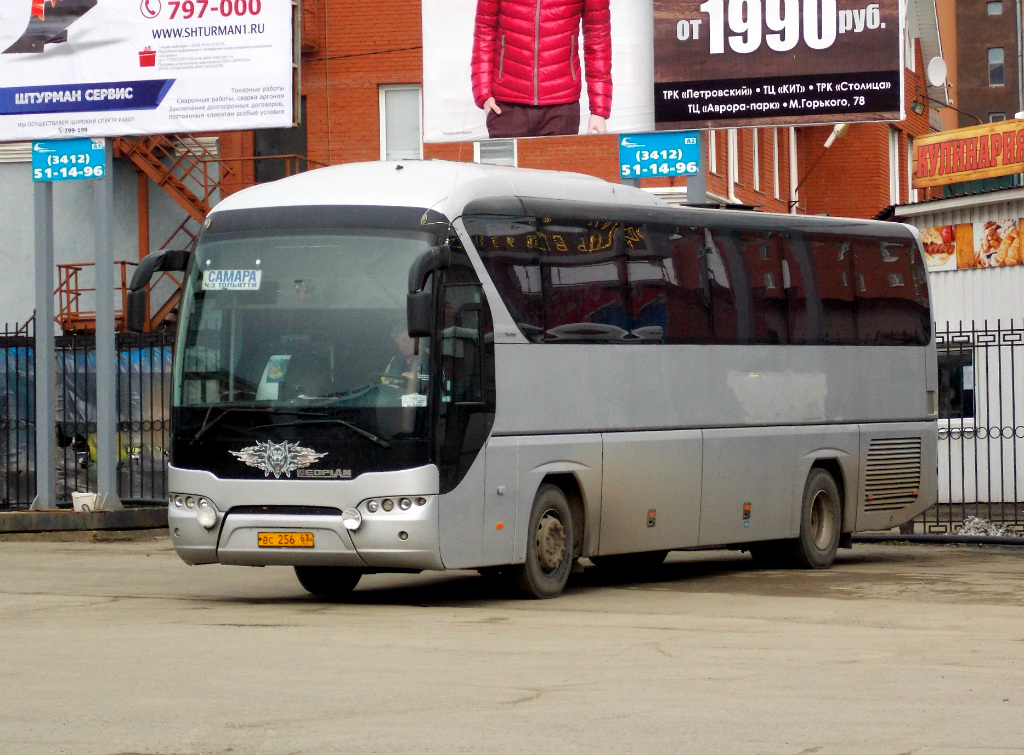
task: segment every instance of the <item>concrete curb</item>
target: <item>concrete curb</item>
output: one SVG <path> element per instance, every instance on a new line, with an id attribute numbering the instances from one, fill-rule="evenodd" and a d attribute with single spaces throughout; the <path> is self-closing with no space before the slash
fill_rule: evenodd
<path id="1" fill-rule="evenodd" d="M 124 530 L 151 529 L 167 528 L 168 524 L 166 508 L 133 508 L 116 510 L 89 512 L 79 512 L 54 510 L 7 512 L 0 514 L 0 534 L 70 531 Z"/>

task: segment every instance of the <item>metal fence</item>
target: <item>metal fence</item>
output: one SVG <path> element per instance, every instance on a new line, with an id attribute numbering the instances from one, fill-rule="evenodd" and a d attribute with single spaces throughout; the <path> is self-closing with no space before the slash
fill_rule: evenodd
<path id="1" fill-rule="evenodd" d="M 905 529 L 924 534 L 954 534 L 966 517 L 978 517 L 1024 533 L 1024 323 L 962 323 L 937 329 L 939 393 L 939 502 Z M 172 336 L 161 334 L 118 334 L 118 492 L 123 501 L 161 503 L 165 501 Z M 93 336 L 63 336 L 56 338 L 57 384 L 57 476 L 59 505 L 70 506 L 71 492 L 95 490 L 95 344 Z M 0 334 L 0 510 L 27 508 L 35 495 L 34 352 L 34 332 L 16 333 L 6 327 Z"/>
<path id="2" fill-rule="evenodd" d="M 915 521 L 915 531 L 927 534 L 954 534 L 966 517 L 977 517 L 1024 534 L 1024 364 L 1024 323 L 996 321 L 950 323 L 936 328 L 939 388 L 939 503 Z"/>
<path id="3" fill-rule="evenodd" d="M 119 498 L 128 503 L 161 503 L 165 500 L 172 354 L 172 337 L 163 333 L 149 334 L 118 334 L 116 338 L 117 369 L 117 470 Z M 69 335 L 56 337 L 56 472 L 58 507 L 71 507 L 71 492 L 96 491 L 96 363 L 95 338 L 91 335 Z M 35 495 L 35 378 L 34 333 L 31 325 L 17 333 L 7 326 L 0 333 L 0 510 L 28 509 Z"/>

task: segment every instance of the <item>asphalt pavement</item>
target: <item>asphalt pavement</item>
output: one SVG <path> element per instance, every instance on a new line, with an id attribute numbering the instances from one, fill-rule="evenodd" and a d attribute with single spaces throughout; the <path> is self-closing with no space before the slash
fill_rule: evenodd
<path id="1" fill-rule="evenodd" d="M 1021 753 L 1024 748 L 1024 548 L 858 544 L 827 571 L 758 570 L 744 554 L 723 551 L 676 554 L 642 580 L 624 580 L 589 566 L 558 599 L 532 602 L 506 598 L 476 573 L 366 576 L 347 603 L 324 603 L 306 594 L 287 568 L 189 567 L 178 560 L 164 537 L 150 532 L 89 542 L 52 542 L 24 537 L 0 541 L 0 753 L 219 753 L 450 752 Z"/>

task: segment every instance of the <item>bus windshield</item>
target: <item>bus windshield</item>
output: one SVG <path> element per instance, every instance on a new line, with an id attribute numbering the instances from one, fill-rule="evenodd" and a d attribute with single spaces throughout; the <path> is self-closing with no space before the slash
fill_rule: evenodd
<path id="1" fill-rule="evenodd" d="M 432 244 L 428 234 L 390 230 L 342 229 L 208 233 L 200 240 L 183 294 L 181 346 L 176 355 L 174 405 L 179 408 L 263 408 L 326 411 L 332 417 L 331 407 L 361 410 L 395 408 L 414 414 L 425 410 L 429 396 L 426 339 L 415 342 L 406 334 L 406 296 L 408 272 L 412 261 Z M 397 423 L 404 426 L 423 424 L 414 421 Z"/>

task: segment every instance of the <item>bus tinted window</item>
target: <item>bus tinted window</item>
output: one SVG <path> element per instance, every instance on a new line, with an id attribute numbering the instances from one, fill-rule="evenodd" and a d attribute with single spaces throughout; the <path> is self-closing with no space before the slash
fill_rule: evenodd
<path id="1" fill-rule="evenodd" d="M 788 323 L 785 264 L 782 258 L 782 245 L 776 235 L 760 231 L 740 231 L 735 234 L 738 243 L 743 252 L 750 284 L 751 298 L 751 320 L 752 342 L 760 344 L 785 344 L 791 342 Z"/>
<path id="2" fill-rule="evenodd" d="M 924 266 L 912 240 L 723 226 L 700 228 L 653 223 L 642 224 L 617 221 L 469 216 L 464 220 L 500 294 L 525 336 L 533 342 L 580 342 L 699 344 L 887 345 L 926 344 L 931 336 Z"/>
<path id="3" fill-rule="evenodd" d="M 750 343 L 749 326 L 750 304 L 745 265 L 739 240 L 732 230 L 706 229 L 704 233 L 704 257 L 707 270 L 713 335 L 713 342 L 721 344 Z"/>
<path id="4" fill-rule="evenodd" d="M 794 246 L 803 249 L 803 255 L 809 259 L 809 274 L 816 282 L 821 304 L 821 325 L 818 343 L 837 345 L 858 344 L 857 335 L 855 296 L 855 282 L 852 243 L 840 237 L 821 234 L 806 234 L 794 238 Z"/>
<path id="5" fill-rule="evenodd" d="M 925 344 L 930 339 L 930 321 L 926 288 L 919 256 L 910 241 L 855 239 L 853 243 L 856 287 L 858 343 L 867 345 Z"/>
<path id="6" fill-rule="evenodd" d="M 643 341 L 674 344 L 697 343 L 710 343 L 712 339 L 709 292 L 704 257 L 703 232 L 690 228 L 661 225 L 646 225 L 643 242 L 629 251 L 628 279 L 633 333 Z"/>
<path id="7" fill-rule="evenodd" d="M 525 336 L 533 342 L 632 342 L 630 309 L 627 301 L 626 266 L 630 245 L 643 246 L 642 228 L 613 221 L 531 218 L 468 217 L 466 225 L 503 300 Z"/>

